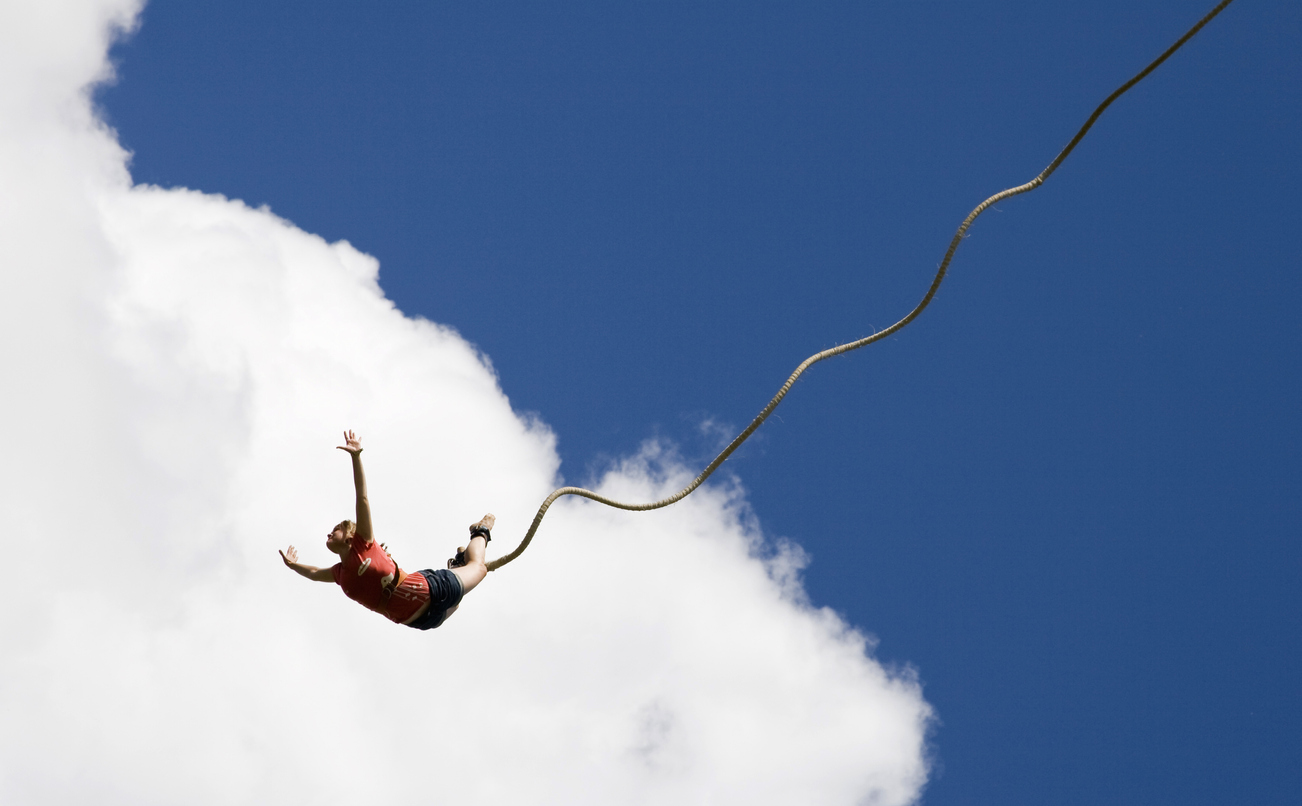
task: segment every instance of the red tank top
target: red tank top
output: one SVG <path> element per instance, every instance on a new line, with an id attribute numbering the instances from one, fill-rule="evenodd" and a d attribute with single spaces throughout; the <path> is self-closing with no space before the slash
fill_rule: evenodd
<path id="1" fill-rule="evenodd" d="M 355 535 L 349 542 L 349 548 L 332 570 L 334 580 L 348 597 L 368 608 L 400 623 L 410 618 L 429 598 L 428 584 L 422 574 L 404 575 L 388 553 L 373 539 L 369 544 Z"/>

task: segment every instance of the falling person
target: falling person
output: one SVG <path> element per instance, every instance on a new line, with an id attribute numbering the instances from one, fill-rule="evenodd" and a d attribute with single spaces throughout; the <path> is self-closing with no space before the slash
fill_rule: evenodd
<path id="1" fill-rule="evenodd" d="M 340 556 L 340 561 L 329 568 L 319 568 L 298 562 L 297 550 L 292 545 L 279 553 L 286 566 L 310 580 L 338 584 L 349 598 L 397 623 L 424 630 L 437 628 L 457 610 L 462 599 L 486 577 L 485 550 L 496 518 L 490 513 L 470 527 L 471 539 L 448 563 L 448 569 L 426 570 L 408 574 L 399 568 L 384 546 L 374 540 L 359 440 L 352 431 L 345 431 L 345 445 L 338 447 L 350 454 L 356 493 L 356 521 L 345 520 L 333 528 L 326 538 L 326 549 Z"/>

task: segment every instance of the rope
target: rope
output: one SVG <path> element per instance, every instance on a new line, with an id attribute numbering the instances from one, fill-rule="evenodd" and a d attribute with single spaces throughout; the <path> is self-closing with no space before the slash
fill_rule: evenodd
<path id="1" fill-rule="evenodd" d="M 1234 0 L 1223 0 L 1150 64 L 1106 98 L 1094 111 L 1068 144 L 1042 172 L 1029 182 L 1002 191 L 988 198 L 971 211 L 957 229 L 931 284 L 923 298 L 912 310 L 895 324 L 861 339 L 816 353 L 799 364 L 775 395 L 747 427 L 686 487 L 670 496 L 655 502 L 636 504 L 619 502 L 587 489 L 569 486 L 556 489 L 543 502 L 522 542 L 514 551 L 487 564 L 489 571 L 495 570 L 517 558 L 530 544 L 550 506 L 558 499 L 567 495 L 581 496 L 615 508 L 631 511 L 646 511 L 666 507 L 684 498 L 700 486 L 752 434 L 757 430 L 781 402 L 798 378 L 811 366 L 823 360 L 855 350 L 894 334 L 916 319 L 931 302 L 947 274 L 950 263 L 968 228 L 989 207 L 1005 199 L 1031 191 L 1040 186 L 1060 165 L 1075 148 L 1103 113 L 1114 101 L 1156 69 Z"/>

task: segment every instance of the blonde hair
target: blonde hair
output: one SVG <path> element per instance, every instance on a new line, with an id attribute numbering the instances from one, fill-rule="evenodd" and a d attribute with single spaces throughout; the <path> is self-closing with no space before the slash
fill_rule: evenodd
<path id="1" fill-rule="evenodd" d="M 346 539 L 350 539 L 355 535 L 356 529 L 356 524 L 350 520 L 343 520 L 332 529 L 332 532 L 336 530 L 342 530 Z"/>

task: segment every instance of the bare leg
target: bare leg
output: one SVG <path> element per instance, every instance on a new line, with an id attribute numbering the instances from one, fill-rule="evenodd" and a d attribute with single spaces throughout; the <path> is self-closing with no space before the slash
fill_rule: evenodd
<path id="1" fill-rule="evenodd" d="M 486 547 L 486 540 L 481 536 L 472 537 L 465 549 L 458 549 L 465 552 L 466 565 L 451 569 L 453 573 L 461 580 L 463 597 L 477 586 L 486 576 L 488 572 L 485 561 Z M 489 513 L 474 526 L 481 526 L 487 529 L 491 529 L 495 522 L 495 517 Z"/>

